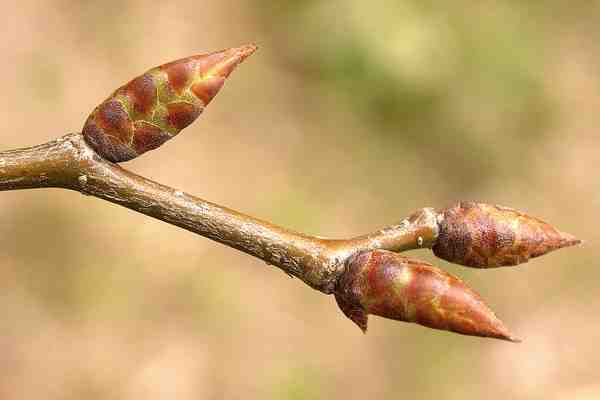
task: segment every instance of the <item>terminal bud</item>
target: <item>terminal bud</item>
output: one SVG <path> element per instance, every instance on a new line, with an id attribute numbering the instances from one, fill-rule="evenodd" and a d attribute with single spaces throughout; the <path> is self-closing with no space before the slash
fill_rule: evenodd
<path id="1" fill-rule="evenodd" d="M 537 257 L 561 248 L 578 244 L 582 242 L 569 234 L 560 231 L 545 222 L 510 208 L 494 205 L 471 202 L 462 202 L 440 212 L 438 221 L 439 229 L 439 234 L 432 248 L 435 255 L 450 262 L 476 268 L 490 268 L 515 265 L 527 262 L 530 258 Z"/>

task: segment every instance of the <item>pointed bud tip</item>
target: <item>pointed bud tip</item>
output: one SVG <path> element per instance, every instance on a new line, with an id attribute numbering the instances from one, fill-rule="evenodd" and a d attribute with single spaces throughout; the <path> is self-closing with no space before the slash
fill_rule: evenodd
<path id="1" fill-rule="evenodd" d="M 522 339 L 514 335 L 504 326 L 503 325 L 501 331 L 496 334 L 497 335 L 491 336 L 497 339 L 508 341 L 514 343 L 521 343 Z"/>
<path id="2" fill-rule="evenodd" d="M 523 341 L 522 339 L 514 336 L 509 336 L 505 339 L 513 343 L 522 343 Z"/>
<path id="3" fill-rule="evenodd" d="M 575 236 L 565 232 L 559 231 L 560 236 L 562 240 L 561 241 L 560 247 L 562 248 L 567 247 L 578 245 L 583 245 L 584 241 L 581 240 L 576 238 Z"/>
<path id="4" fill-rule="evenodd" d="M 225 57 L 212 68 L 210 72 L 212 76 L 219 76 L 225 78 L 227 78 L 236 67 L 255 52 L 258 48 L 254 43 L 226 50 L 221 53 Z"/>
<path id="5" fill-rule="evenodd" d="M 490 315 L 491 319 L 490 323 L 488 326 L 488 332 L 483 336 L 486 336 L 497 339 L 507 341 L 514 343 L 519 343 L 523 341 L 520 338 L 512 334 L 502 320 L 492 312 Z"/>
<path id="6" fill-rule="evenodd" d="M 241 46 L 236 49 L 238 54 L 242 61 L 254 53 L 258 48 L 258 47 L 255 43 L 251 43 L 243 46 Z"/>

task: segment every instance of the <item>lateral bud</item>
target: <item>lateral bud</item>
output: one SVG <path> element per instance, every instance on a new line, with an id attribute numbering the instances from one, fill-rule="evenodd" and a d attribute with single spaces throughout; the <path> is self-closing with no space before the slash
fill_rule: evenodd
<path id="1" fill-rule="evenodd" d="M 256 50 L 256 45 L 248 45 L 217 52 L 193 56 L 168 63 L 151 69 L 119 88 L 107 99 L 98 106 L 87 119 L 82 132 L 87 143 L 104 158 L 114 162 L 128 161 L 148 151 L 156 148 L 176 135 L 196 119 L 219 91 L 227 78 L 236 66 Z"/>
<path id="2" fill-rule="evenodd" d="M 471 202 L 462 202 L 440 212 L 438 220 L 440 234 L 431 248 L 436 256 L 453 263 L 476 268 L 490 268 L 515 265 L 527 262 L 530 258 L 537 257 L 561 248 L 578 244 L 582 242 L 569 234 L 560 231 L 547 223 L 510 208 L 494 205 Z"/>
<path id="3" fill-rule="evenodd" d="M 358 254 L 350 259 L 343 274 L 340 278 L 334 294 L 340 310 L 366 333 L 369 314 L 400 321 L 416 323 L 430 328 L 450 331 L 466 335 L 496 338 L 515 342 L 519 341 L 508 330 L 483 301 L 480 296 L 459 279 L 425 262 L 412 258 L 401 256 L 396 253 L 384 250 L 376 250 Z"/>

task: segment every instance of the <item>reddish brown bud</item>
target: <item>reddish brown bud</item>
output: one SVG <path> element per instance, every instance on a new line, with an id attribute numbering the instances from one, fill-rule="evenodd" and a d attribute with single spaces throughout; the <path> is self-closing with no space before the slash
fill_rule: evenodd
<path id="1" fill-rule="evenodd" d="M 335 298 L 343 313 L 365 331 L 369 314 L 406 322 L 414 322 L 430 328 L 452 331 L 461 334 L 517 341 L 477 294 L 459 279 L 422 261 L 402 256 L 382 249 L 358 254 L 350 259 L 336 287 Z"/>
<path id="2" fill-rule="evenodd" d="M 462 202 L 457 205 L 442 211 L 439 218 L 439 235 L 432 248 L 435 255 L 448 261 L 466 266 L 480 268 L 489 268 L 515 265 L 526 262 L 531 258 L 543 255 L 551 251 L 581 243 L 575 237 L 560 231 L 540 220 L 506 207 L 470 202 Z"/>
<path id="3" fill-rule="evenodd" d="M 150 70 L 116 90 L 112 95 L 96 108 L 88 118 L 82 132 L 87 143 L 103 157 L 114 162 L 127 161 L 155 148 L 176 135 L 196 119 L 222 87 L 225 80 L 236 66 L 256 50 L 256 46 L 248 45 L 218 52 L 193 56 L 165 64 Z"/>

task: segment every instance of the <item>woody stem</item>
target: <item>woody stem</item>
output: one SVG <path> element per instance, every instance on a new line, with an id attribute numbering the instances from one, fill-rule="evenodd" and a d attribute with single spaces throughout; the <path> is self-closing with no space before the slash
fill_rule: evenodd
<path id="1" fill-rule="evenodd" d="M 278 267 L 290 275 L 297 277 L 313 288 L 328 294 L 332 293 L 349 257 L 361 251 L 380 249 L 401 251 L 430 244 L 435 238 L 438 230 L 432 209 L 423 209 L 401 223 L 371 234 L 347 240 L 323 239 L 295 232 L 218 205 L 139 176 L 103 159 L 86 143 L 80 133 L 67 135 L 42 145 L 22 149 L 0 152 L 0 190 L 11 190 L 55 187 L 73 190 L 112 202 L 185 229 L 250 254 Z"/>

